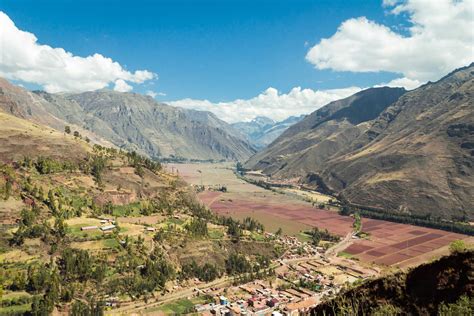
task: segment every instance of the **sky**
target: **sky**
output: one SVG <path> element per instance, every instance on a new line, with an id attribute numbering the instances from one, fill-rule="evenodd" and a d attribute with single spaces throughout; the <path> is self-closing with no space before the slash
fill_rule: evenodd
<path id="1" fill-rule="evenodd" d="M 428 81 L 434 81 L 451 71 L 474 61 L 474 0 L 322 0 L 318 1 L 298 0 L 236 0 L 114 1 L 110 0 L 76 1 L 0 0 L 0 75 L 29 89 L 42 89 L 53 93 L 65 91 L 79 92 L 107 88 L 118 91 L 147 94 L 159 101 L 187 108 L 211 111 L 227 122 L 247 121 L 257 116 L 266 116 L 280 121 L 291 115 L 307 114 L 330 102 L 350 95 L 365 88 L 384 85 L 399 86 L 412 89 Z"/>

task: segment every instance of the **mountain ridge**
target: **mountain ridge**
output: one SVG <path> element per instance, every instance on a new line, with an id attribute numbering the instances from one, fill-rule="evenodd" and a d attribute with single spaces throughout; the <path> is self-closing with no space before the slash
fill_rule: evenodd
<path id="1" fill-rule="evenodd" d="M 474 182 L 474 113 L 473 108 L 474 68 L 472 64 L 452 72 L 435 83 L 428 83 L 414 90 L 405 93 L 379 113 L 375 118 L 362 122 L 355 120 L 356 126 L 346 119 L 325 120 L 339 111 L 342 100 L 336 101 L 309 115 L 306 119 L 290 128 L 266 149 L 250 158 L 244 166 L 249 169 L 260 170 L 276 179 L 298 177 L 302 183 L 317 188 L 323 183 L 325 188 L 351 204 L 398 213 L 411 214 L 449 219 L 474 219 Z M 345 101 L 353 102 L 352 96 Z"/>
<path id="2" fill-rule="evenodd" d="M 184 109 L 157 102 L 151 97 L 133 93 L 124 93 L 107 90 L 102 90 L 79 93 L 70 93 L 52 94 L 42 91 L 31 92 L 13 85 L 2 78 L 0 85 L 2 91 L 0 105 L 4 110 L 17 116 L 49 126 L 61 131 L 68 125 L 93 141 L 103 145 L 113 145 L 126 150 L 133 150 L 154 158 L 165 158 L 199 160 L 245 160 L 256 151 L 240 133 L 211 113 Z"/>

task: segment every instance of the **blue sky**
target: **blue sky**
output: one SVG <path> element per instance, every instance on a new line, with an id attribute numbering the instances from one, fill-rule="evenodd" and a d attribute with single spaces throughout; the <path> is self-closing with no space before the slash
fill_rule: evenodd
<path id="1" fill-rule="evenodd" d="M 366 86 L 395 77 L 389 74 L 368 74 L 334 73 L 330 71 L 317 71 L 305 59 L 309 44 L 314 44 L 321 38 L 330 36 L 342 21 L 354 16 L 367 16 L 377 21 L 387 20 L 379 1 L 166 1 L 121 1 L 121 6 L 114 1 L 46 1 L 2 0 L 1 9 L 6 12 L 19 28 L 34 33 L 40 42 L 55 47 L 61 47 L 77 55 L 86 56 L 97 52 L 116 60 L 129 69 L 146 69 L 157 73 L 159 77 L 154 88 L 167 94 L 167 99 L 194 98 L 221 101 L 253 97 L 270 86 L 285 92 L 295 86 L 324 89 L 342 87 L 356 84 Z"/>
<path id="2" fill-rule="evenodd" d="M 271 87 L 284 94 L 296 87 L 303 89 L 322 90 L 356 87 L 369 87 L 407 76 L 407 70 L 381 66 L 368 70 L 365 61 L 358 61 L 356 66 L 338 63 L 333 51 L 327 59 L 329 66 L 323 66 L 319 56 L 326 54 L 319 51 L 313 61 L 308 59 L 307 53 L 323 39 L 331 39 L 343 22 L 362 16 L 375 25 L 383 25 L 401 37 L 410 37 L 411 19 L 420 8 L 402 9 L 396 15 L 389 11 L 397 8 L 394 0 L 385 0 L 385 5 L 379 0 L 349 1 L 307 1 L 303 0 L 273 1 L 139 1 L 69 1 L 1 0 L 0 8 L 14 23 L 17 29 L 36 35 L 37 43 L 63 49 L 76 56 L 86 57 L 97 53 L 116 61 L 127 71 L 144 70 L 158 75 L 158 79 L 127 81 L 134 92 L 143 93 L 150 91 L 167 95 L 156 95 L 157 100 L 209 100 L 213 105 L 238 99 L 252 99 Z M 47 86 L 34 80 L 16 80 L 31 88 Z M 0 72 L 11 79 L 20 78 L 5 71 Z M 339 44 L 335 38 L 334 45 L 327 48 L 336 50 Z M 363 45 L 361 49 L 370 49 L 371 41 Z M 410 78 L 421 82 L 425 79 L 414 76 Z M 405 2 L 416 4 L 417 0 Z M 351 60 L 352 56 L 348 55 L 346 59 Z"/>

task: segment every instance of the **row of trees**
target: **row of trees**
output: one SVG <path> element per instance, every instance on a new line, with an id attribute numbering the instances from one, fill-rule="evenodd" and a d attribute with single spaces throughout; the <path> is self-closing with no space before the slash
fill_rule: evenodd
<path id="1" fill-rule="evenodd" d="M 340 207 L 339 214 L 346 216 L 357 213 L 364 217 L 395 222 L 420 226 L 432 228 L 474 236 L 474 226 L 472 226 L 467 223 L 459 223 L 454 220 L 452 221 L 447 221 L 438 217 L 434 217 L 430 214 L 421 215 L 415 214 L 405 214 L 389 212 L 384 212 L 379 210 L 350 206 L 346 203 Z M 455 220 L 467 220 L 467 216 L 462 216 L 463 217 Z"/>

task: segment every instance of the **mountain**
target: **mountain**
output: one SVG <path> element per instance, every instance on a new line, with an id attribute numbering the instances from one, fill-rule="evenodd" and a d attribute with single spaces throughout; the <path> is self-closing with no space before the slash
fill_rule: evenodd
<path id="1" fill-rule="evenodd" d="M 275 176 L 285 177 L 299 175 L 302 182 L 330 190 L 352 204 L 388 211 L 446 218 L 474 218 L 474 111 L 473 95 L 474 89 L 474 63 L 467 67 L 455 71 L 434 83 L 428 83 L 421 87 L 406 93 L 388 88 L 369 89 L 346 99 L 334 102 L 312 114 L 279 137 L 267 150 L 251 158 L 245 166 L 263 170 Z M 373 98 L 374 103 L 364 103 L 357 112 L 352 105 L 363 96 L 377 92 L 378 96 Z M 387 97 L 382 91 L 390 92 L 391 97 Z M 370 113 L 365 108 L 378 109 Z"/>
<path id="2" fill-rule="evenodd" d="M 0 108 L 16 116 L 50 126 L 62 132 L 67 124 L 93 141 L 105 145 L 113 145 L 128 150 L 133 150 L 151 157 L 170 158 L 170 157 L 203 160 L 245 160 L 255 152 L 254 148 L 248 143 L 240 133 L 211 113 L 178 108 L 157 102 L 150 97 L 132 93 L 125 93 L 103 90 L 73 94 L 51 94 L 41 91 L 31 92 L 11 84 L 5 80 L 0 80 Z"/>
<path id="3" fill-rule="evenodd" d="M 320 109 L 305 117 L 302 121 L 289 127 L 285 132 L 266 148 L 254 156 L 247 162 L 246 167 L 260 170 L 275 177 L 286 177 L 303 176 L 321 166 L 323 162 L 343 151 L 350 145 L 352 141 L 367 129 L 366 122 L 377 117 L 384 109 L 399 98 L 406 91 L 399 88 L 371 88 L 357 93 L 347 98 L 332 102 Z"/>
<path id="4" fill-rule="evenodd" d="M 256 117 L 252 121 L 248 122 L 243 122 L 233 123 L 232 126 L 236 129 L 243 133 L 255 148 L 260 149 L 266 147 L 291 126 L 301 121 L 304 117 L 304 115 L 296 117 L 292 116 L 282 121 L 278 122 L 266 117 L 262 116 Z"/>

